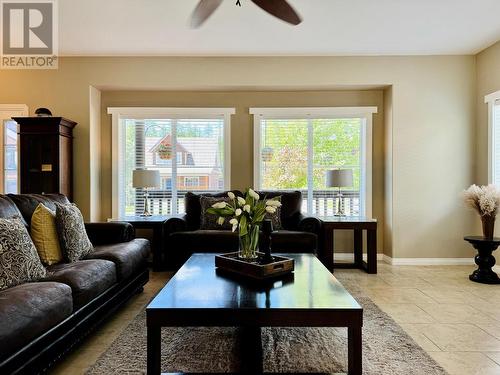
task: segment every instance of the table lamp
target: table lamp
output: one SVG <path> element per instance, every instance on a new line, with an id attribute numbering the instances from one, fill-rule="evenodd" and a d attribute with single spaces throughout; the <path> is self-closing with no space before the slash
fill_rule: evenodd
<path id="1" fill-rule="evenodd" d="M 140 216 L 148 217 L 153 215 L 149 212 L 148 203 L 148 188 L 160 188 L 160 175 L 158 170 L 135 169 L 132 176 L 133 182 L 133 187 L 137 189 L 144 189 L 145 192 L 144 197 L 144 212 Z"/>
<path id="2" fill-rule="evenodd" d="M 343 208 L 343 203 L 341 187 L 353 187 L 353 173 L 352 169 L 336 169 L 334 170 L 328 170 L 326 173 L 326 187 L 331 188 L 338 188 L 339 204 L 335 216 L 345 216 Z"/>

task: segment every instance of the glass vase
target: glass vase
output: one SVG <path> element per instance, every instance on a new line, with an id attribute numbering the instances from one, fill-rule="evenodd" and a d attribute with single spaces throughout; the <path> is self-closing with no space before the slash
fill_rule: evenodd
<path id="1" fill-rule="evenodd" d="M 245 234 L 241 234 L 243 228 L 239 228 L 239 258 L 249 261 L 255 261 L 258 257 L 257 253 L 259 240 L 259 225 L 248 225 L 247 229 Z"/>

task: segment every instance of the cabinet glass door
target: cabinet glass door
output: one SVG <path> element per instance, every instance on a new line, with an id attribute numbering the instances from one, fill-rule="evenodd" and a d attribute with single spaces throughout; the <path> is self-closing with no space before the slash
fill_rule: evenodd
<path id="1" fill-rule="evenodd" d="M 18 146 L 18 137 L 17 130 L 18 124 L 12 120 L 5 120 L 3 124 L 4 128 L 3 146 L 4 152 L 4 169 L 3 173 L 4 177 L 4 193 L 13 193 L 15 194 L 19 192 L 19 172 L 18 167 L 19 163 Z"/>

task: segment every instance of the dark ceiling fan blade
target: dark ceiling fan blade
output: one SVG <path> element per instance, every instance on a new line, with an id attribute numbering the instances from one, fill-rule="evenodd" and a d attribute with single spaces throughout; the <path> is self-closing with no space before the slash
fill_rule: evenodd
<path id="1" fill-rule="evenodd" d="M 302 21 L 301 17 L 297 13 L 287 2 L 286 0 L 252 0 L 255 4 L 267 12 L 276 17 L 280 19 L 293 25 L 299 25 Z"/>
<path id="2" fill-rule="evenodd" d="M 198 4 L 192 14 L 191 19 L 191 28 L 197 28 L 201 26 L 213 13 L 221 4 L 223 0 L 200 0 Z"/>

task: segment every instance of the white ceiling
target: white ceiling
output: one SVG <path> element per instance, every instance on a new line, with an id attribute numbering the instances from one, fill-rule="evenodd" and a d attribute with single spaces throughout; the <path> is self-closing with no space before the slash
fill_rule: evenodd
<path id="1" fill-rule="evenodd" d="M 190 30 L 188 20 L 198 0 L 59 0 L 59 23 L 60 55 L 407 55 L 470 54 L 477 53 L 500 39 L 500 0 L 289 0 L 290 4 L 301 14 L 304 20 L 301 25 L 294 27 L 270 16 L 248 0 L 241 0 L 242 8 L 235 6 L 236 0 L 226 0 L 211 18 L 198 30 Z"/>

